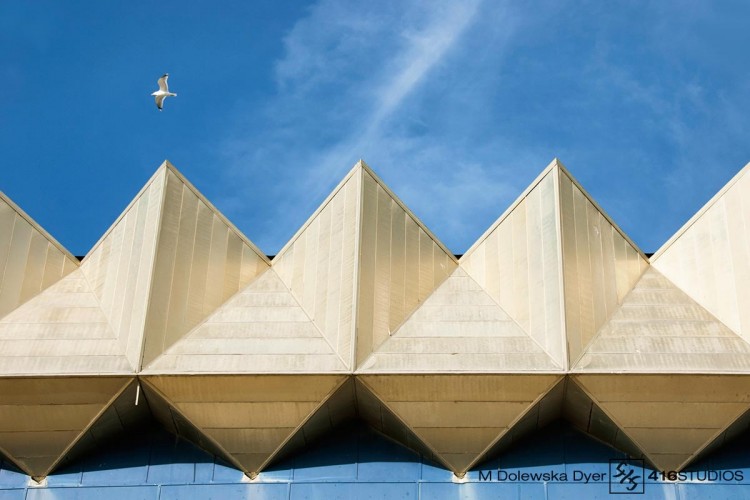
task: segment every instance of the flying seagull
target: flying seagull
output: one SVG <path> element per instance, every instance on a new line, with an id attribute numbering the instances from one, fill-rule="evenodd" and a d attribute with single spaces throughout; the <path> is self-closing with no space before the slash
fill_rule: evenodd
<path id="1" fill-rule="evenodd" d="M 162 111 L 164 99 L 169 96 L 176 96 L 177 94 L 169 92 L 168 85 L 167 81 L 169 76 L 166 72 L 162 77 L 158 79 L 158 83 L 159 89 L 150 95 L 155 96 L 155 101 L 159 111 Z"/>

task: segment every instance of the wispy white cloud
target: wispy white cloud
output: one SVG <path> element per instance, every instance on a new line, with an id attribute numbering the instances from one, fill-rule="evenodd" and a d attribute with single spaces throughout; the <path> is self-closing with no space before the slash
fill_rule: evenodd
<path id="1" fill-rule="evenodd" d="M 585 14 L 555 2 L 534 5 L 474 1 L 380 2 L 321 0 L 309 8 L 283 38 L 283 52 L 269 76 L 277 92 L 259 109 L 242 108 L 224 145 L 224 179 L 236 196 L 221 203 L 253 240 L 270 253 L 281 247 L 357 159 L 364 158 L 429 227 L 455 252 L 464 252 L 553 157 L 560 157 L 585 186 L 646 251 L 653 250 L 678 226 L 686 209 L 685 195 L 700 199 L 706 188 L 699 176 L 727 177 L 739 167 L 725 151 L 741 143 L 749 128 L 741 81 L 716 81 L 716 75 L 736 67 L 702 51 L 690 37 L 711 23 L 711 13 L 702 8 L 674 19 L 677 7 L 652 7 L 646 23 L 627 22 L 627 6 L 598 6 Z"/>
<path id="2" fill-rule="evenodd" d="M 499 193 L 507 197 L 508 184 L 495 180 L 488 167 L 477 162 L 469 150 L 475 147 L 459 136 L 446 141 L 438 138 L 446 128 L 433 117 L 459 122 L 465 118 L 459 115 L 449 116 L 442 108 L 446 101 L 469 100 L 463 92 L 477 92 L 480 81 L 472 81 L 472 64 L 461 83 L 466 91 L 454 88 L 447 94 L 441 94 L 442 78 L 450 78 L 457 65 L 464 65 L 472 43 L 477 43 L 474 30 L 485 30 L 481 39 L 503 39 L 512 32 L 511 20 L 503 9 L 490 9 L 495 25 L 480 17 L 481 1 L 395 2 L 374 6 L 365 2 L 345 3 L 324 0 L 312 7 L 305 18 L 299 20 L 284 39 L 284 57 L 274 65 L 278 94 L 263 112 L 267 121 L 264 128 L 255 138 L 247 128 L 224 146 L 233 167 L 229 178 L 255 175 L 255 182 L 264 165 L 272 165 L 280 184 L 275 201 L 278 221 L 257 230 L 260 246 L 278 248 L 314 208 L 334 184 L 359 157 L 364 158 L 395 187 L 396 192 L 441 235 L 435 224 L 463 233 L 460 218 L 467 213 L 487 210 L 487 206 L 459 209 L 463 204 L 484 202 L 500 215 L 495 201 Z M 237 211 L 248 203 L 223 203 Z M 492 49 L 500 56 L 503 47 L 496 45 Z M 491 93 L 490 84 L 480 90 Z M 420 127 L 432 129 L 427 135 Z M 483 98 L 473 94 L 472 100 Z"/>

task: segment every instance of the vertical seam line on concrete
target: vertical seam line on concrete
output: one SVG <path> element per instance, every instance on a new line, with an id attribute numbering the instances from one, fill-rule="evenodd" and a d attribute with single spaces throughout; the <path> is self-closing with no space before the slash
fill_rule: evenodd
<path id="1" fill-rule="evenodd" d="M 154 238 L 153 251 L 151 261 L 150 270 L 148 274 L 148 289 L 146 293 L 146 304 L 144 311 L 143 324 L 139 331 L 140 337 L 140 353 L 139 360 L 135 369 L 138 374 L 143 368 L 143 363 L 145 354 L 146 340 L 146 331 L 153 292 L 154 274 L 162 230 L 162 225 L 161 223 L 164 211 L 164 207 L 166 202 L 166 195 L 168 176 L 168 164 L 165 162 L 162 172 L 163 179 L 163 184 L 160 191 L 161 198 L 156 216 L 157 223 L 156 234 Z"/>

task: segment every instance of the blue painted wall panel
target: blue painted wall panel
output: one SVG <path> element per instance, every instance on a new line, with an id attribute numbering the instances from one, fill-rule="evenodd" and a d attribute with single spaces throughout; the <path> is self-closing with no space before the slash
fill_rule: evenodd
<path id="1" fill-rule="evenodd" d="M 295 500 L 373 500 L 418 499 L 418 485 L 414 483 L 368 483 L 360 482 L 358 483 L 292 483 L 290 499 Z"/>
<path id="2" fill-rule="evenodd" d="M 293 461 L 294 472 L 293 477 L 295 481 L 313 480 L 318 481 L 355 481 L 357 477 L 358 441 L 356 434 L 348 436 L 355 438 L 351 440 L 342 439 L 340 435 L 333 435 L 330 440 L 326 441 L 324 446 L 319 446 L 314 454 L 303 454 L 297 457 Z"/>
<path id="3" fill-rule="evenodd" d="M 26 489 L 3 489 L 0 485 L 0 500 L 24 500 L 26 496 Z"/>
<path id="4" fill-rule="evenodd" d="M 609 488 L 609 484 L 599 483 L 580 484 L 560 483 L 551 483 L 547 485 L 548 497 L 552 499 L 567 500 L 579 500 L 583 499 L 592 500 L 621 500 L 637 498 L 641 500 L 649 500 L 649 497 L 641 494 L 632 495 L 628 494 L 610 494 Z"/>
<path id="5" fill-rule="evenodd" d="M 118 458 L 101 464 L 97 469 L 83 471 L 81 483 L 86 486 L 128 485 L 134 485 L 147 484 L 148 465 L 133 466 L 125 465 Z"/>
<path id="6" fill-rule="evenodd" d="M 431 462 L 425 462 L 422 463 L 421 472 L 421 480 L 429 482 L 452 482 L 453 474 L 449 471 Z"/>
<path id="7" fill-rule="evenodd" d="M 159 500 L 159 487 L 155 486 L 132 486 L 128 487 L 116 486 L 110 486 L 108 487 L 79 487 L 57 488 L 37 488 L 29 489 L 25 500 Z"/>
<path id="8" fill-rule="evenodd" d="M 213 468 L 213 472 L 211 482 L 218 483 L 237 483 L 243 481 L 245 476 L 244 473 L 230 466 L 219 460 L 217 460 Z"/>
<path id="9" fill-rule="evenodd" d="M 83 469 L 79 466 L 70 468 L 66 468 L 59 472 L 52 475 L 48 476 L 47 480 L 50 487 L 75 486 L 81 486 L 83 479 Z"/>
<path id="10" fill-rule="evenodd" d="M 0 460 L 0 490 L 7 488 L 22 488 L 26 486 L 29 478 L 14 466 L 8 462 Z"/>
<path id="11" fill-rule="evenodd" d="M 203 462 L 201 463 L 196 463 L 194 471 L 194 483 L 199 484 L 205 484 L 210 483 L 214 475 L 214 462 L 207 463 Z"/>
<path id="12" fill-rule="evenodd" d="M 264 481 L 274 482 L 275 481 L 281 481 L 288 482 L 293 480 L 294 467 L 287 463 L 283 463 L 283 464 L 272 467 L 262 472 L 261 475 Z"/>
<path id="13" fill-rule="evenodd" d="M 545 486 L 541 484 L 490 483 L 421 483 L 420 488 L 420 498 L 424 499 L 447 500 L 470 500 L 488 498 L 516 499 L 545 498 Z"/>
<path id="14" fill-rule="evenodd" d="M 237 499 L 270 500 L 289 500 L 289 484 L 271 484 L 227 484 L 203 485 L 162 486 L 160 500 L 214 500 Z"/>
<path id="15" fill-rule="evenodd" d="M 731 500 L 750 499 L 750 490 L 747 486 L 727 485 L 682 484 L 676 485 L 679 495 L 679 499 L 686 499 L 699 498 L 702 500 Z"/>
<path id="16" fill-rule="evenodd" d="M 397 482 L 412 482 L 421 475 L 421 461 L 419 456 L 413 452 L 399 445 L 376 434 L 362 432 L 360 436 L 358 447 L 358 455 L 357 480 L 378 482 L 382 481 Z"/>
<path id="17" fill-rule="evenodd" d="M 213 458 L 208 456 L 197 448 L 182 440 L 171 438 L 173 439 L 154 439 L 151 444 L 149 456 L 149 463 L 146 482 L 152 484 L 183 484 L 196 482 L 196 469 L 200 466 L 206 464 L 213 470 Z"/>

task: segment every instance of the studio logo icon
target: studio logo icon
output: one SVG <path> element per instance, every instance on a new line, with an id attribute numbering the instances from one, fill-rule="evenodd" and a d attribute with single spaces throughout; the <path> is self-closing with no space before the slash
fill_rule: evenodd
<path id="1" fill-rule="evenodd" d="M 644 462 L 642 459 L 611 459 L 609 462 L 609 494 L 643 494 L 645 489 Z"/>

